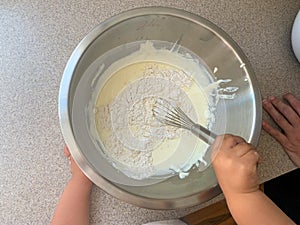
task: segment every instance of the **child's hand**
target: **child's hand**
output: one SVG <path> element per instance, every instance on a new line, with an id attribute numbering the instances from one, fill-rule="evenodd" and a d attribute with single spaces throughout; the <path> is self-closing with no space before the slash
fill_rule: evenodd
<path id="1" fill-rule="evenodd" d="M 70 167 L 72 173 L 72 177 L 65 188 L 54 214 L 50 225 L 60 225 L 65 224 L 80 225 L 89 224 L 89 218 L 90 196 L 92 188 L 92 183 L 84 174 L 77 165 L 70 153 L 68 148 L 65 146 L 64 151 L 65 156 L 69 159 Z"/>
<path id="2" fill-rule="evenodd" d="M 257 164 L 259 160 L 259 156 L 255 149 L 252 145 L 247 143 L 240 137 L 227 134 L 223 136 L 218 136 L 213 147 L 217 145 L 218 142 L 223 141 L 213 161 L 213 166 L 220 185 L 226 198 L 235 194 L 240 194 L 253 192 L 259 190 L 259 186 L 257 172 Z"/>
<path id="3" fill-rule="evenodd" d="M 72 175 L 72 180 L 80 182 L 83 186 L 85 184 L 88 185 L 92 185 L 92 183 L 81 170 L 76 163 L 71 155 L 69 150 L 67 146 L 65 146 L 64 151 L 65 156 L 69 159 L 70 167 Z"/>
<path id="4" fill-rule="evenodd" d="M 281 99 L 275 97 L 271 97 L 263 101 L 263 106 L 264 108 L 282 130 L 282 131 L 274 128 L 268 123 L 264 121 L 263 126 L 264 130 L 276 139 L 283 147 L 291 159 L 297 167 L 300 167 L 300 102 L 293 94 L 287 94 L 282 97 L 288 102 L 288 104 L 284 103 Z"/>

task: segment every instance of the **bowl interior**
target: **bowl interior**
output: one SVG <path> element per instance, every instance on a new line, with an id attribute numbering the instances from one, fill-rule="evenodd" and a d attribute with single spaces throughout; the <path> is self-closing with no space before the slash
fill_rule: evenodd
<path id="1" fill-rule="evenodd" d="M 238 46 L 220 29 L 205 19 L 183 11 L 167 9 L 148 8 L 129 11 L 114 17 L 100 25 L 87 35 L 74 52 L 68 64 L 71 69 L 65 70 L 65 74 L 72 73 L 69 84 L 68 101 L 68 117 L 71 118 L 77 101 L 87 101 L 93 90 L 87 88 L 85 94 L 76 92 L 80 80 L 87 69 L 97 58 L 113 48 L 127 43 L 145 40 L 158 40 L 176 43 L 192 51 L 203 60 L 211 71 L 219 69 L 215 76 L 219 79 L 231 79 L 230 86 L 239 87 L 234 99 L 223 100 L 226 110 L 226 119 L 221 110 L 217 110 L 216 120 L 221 119 L 226 120 L 226 133 L 239 135 L 249 142 L 257 144 L 260 129 L 261 117 L 261 106 L 259 90 L 250 64 Z M 160 183 L 149 181 L 149 186 L 122 185 L 105 180 L 122 192 L 139 198 L 132 203 L 147 207 L 158 208 L 172 208 L 180 206 L 190 206 L 207 200 L 220 192 L 217 188 L 217 181 L 212 167 L 208 167 L 205 171 L 199 172 L 195 170 L 185 179 L 173 177 Z M 120 176 L 124 179 L 122 174 L 117 171 L 99 154 L 89 136 L 85 131 L 89 127 L 82 121 L 77 120 L 70 123 L 75 144 L 71 150 L 73 156 L 85 173 L 99 186 L 104 188 L 103 179 L 97 180 L 96 176 L 102 177 L 101 171 L 106 170 L 106 176 Z M 160 203 L 147 206 L 147 199 L 172 201 L 172 204 L 166 205 Z M 84 111 L 75 107 L 79 116 L 86 116 Z M 125 201 L 133 202 L 127 196 Z M 112 191 L 106 190 L 113 195 Z"/>

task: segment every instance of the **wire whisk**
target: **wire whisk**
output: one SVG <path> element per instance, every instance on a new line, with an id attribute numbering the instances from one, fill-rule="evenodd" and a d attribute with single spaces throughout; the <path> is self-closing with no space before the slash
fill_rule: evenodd
<path id="1" fill-rule="evenodd" d="M 190 131 L 195 135 L 208 144 L 211 145 L 213 144 L 217 135 L 201 125 L 196 123 L 189 118 L 182 110 L 181 108 L 172 104 L 168 101 L 163 99 L 158 99 L 155 103 L 152 110 L 154 117 L 163 124 L 186 129 Z"/>

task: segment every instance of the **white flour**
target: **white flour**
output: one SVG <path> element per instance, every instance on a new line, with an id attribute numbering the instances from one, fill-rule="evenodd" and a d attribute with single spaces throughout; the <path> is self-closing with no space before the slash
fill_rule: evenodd
<path id="1" fill-rule="evenodd" d="M 173 102 L 179 106 L 190 116 L 194 119 L 196 116 L 195 111 L 187 95 L 184 93 L 183 88 L 189 88 L 191 85 L 191 78 L 181 71 L 174 69 L 159 69 L 155 63 L 152 63 L 147 65 L 141 77 L 135 81 L 126 86 L 116 98 L 108 105 L 97 108 L 96 115 L 99 119 L 98 126 L 101 130 L 109 128 L 111 125 L 112 130 L 105 140 L 106 152 L 113 159 L 117 159 L 118 163 L 125 165 L 122 171 L 132 178 L 139 179 L 147 177 L 154 172 L 152 156 L 151 151 L 158 147 L 165 139 L 175 139 L 180 137 L 182 130 L 177 128 L 164 126 L 153 117 L 152 108 L 158 98 L 163 98 Z"/>
<path id="2" fill-rule="evenodd" d="M 163 178 L 178 174 L 181 179 L 188 175 L 191 168 L 196 167 L 200 170 L 204 170 L 209 164 L 210 158 L 205 158 L 205 154 L 208 148 L 207 144 L 187 131 L 163 125 L 154 118 L 152 114 L 153 105 L 157 98 L 162 98 L 178 105 L 190 117 L 197 123 L 210 128 L 215 120 L 214 111 L 220 98 L 234 99 L 236 88 L 219 89 L 219 84 L 231 81 L 225 80 L 213 81 L 206 67 L 192 53 L 181 47 L 174 48 L 173 43 L 149 41 L 144 43 L 135 43 L 117 48 L 112 53 L 116 55 L 123 54 L 120 58 L 112 62 L 106 63 L 104 59 L 110 59 L 110 57 L 103 57 L 96 60 L 86 73 L 97 73 L 92 80 L 93 95 L 87 111 L 92 114 L 88 118 L 96 118 L 89 123 L 91 136 L 97 143 L 100 141 L 99 151 L 105 154 L 105 158 L 119 171 L 131 178 L 140 180 L 152 177 Z M 223 124 L 221 124 L 222 129 L 218 129 L 222 134 Z M 123 56 L 128 49 L 129 54 Z M 214 69 L 215 74 L 218 69 Z"/>

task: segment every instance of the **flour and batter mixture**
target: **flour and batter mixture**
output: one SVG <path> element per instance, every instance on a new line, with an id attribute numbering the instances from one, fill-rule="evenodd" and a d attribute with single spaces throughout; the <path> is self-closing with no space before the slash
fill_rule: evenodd
<path id="1" fill-rule="evenodd" d="M 176 174 L 183 178 L 189 174 L 189 170 L 193 167 L 205 168 L 207 163 L 203 158 L 208 148 L 207 144 L 183 129 L 163 125 L 153 117 L 152 109 L 157 99 L 162 98 L 177 105 L 191 118 L 196 122 L 210 128 L 214 120 L 213 112 L 216 102 L 211 100 L 211 96 L 215 93 L 219 83 L 213 83 L 205 67 L 188 52 L 180 52 L 175 46 L 168 48 L 156 47 L 163 43 L 148 42 L 140 44 L 139 49 L 113 63 L 103 71 L 103 65 L 99 69 L 100 78 L 95 79 L 95 94 L 92 100 L 95 129 L 102 146 L 102 151 L 114 167 L 129 177 L 140 180 L 150 177 L 166 177 Z"/>

